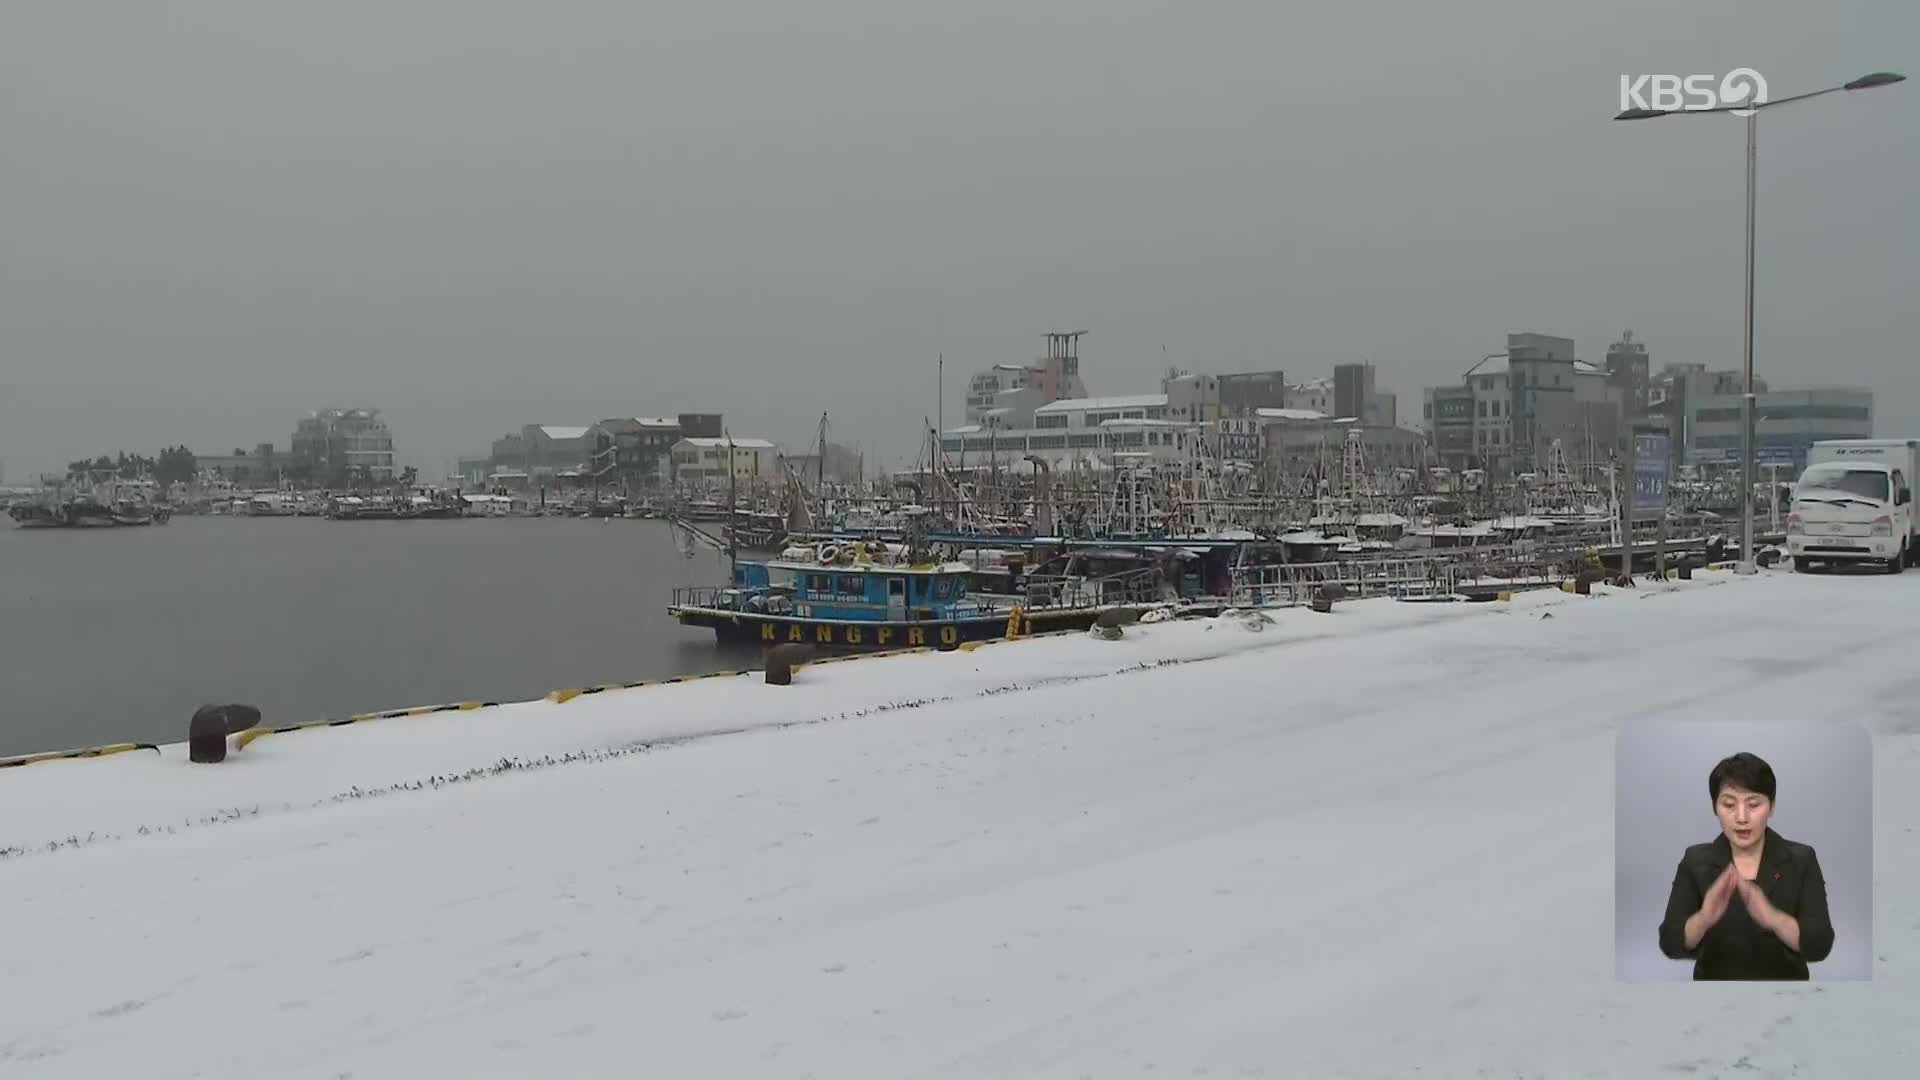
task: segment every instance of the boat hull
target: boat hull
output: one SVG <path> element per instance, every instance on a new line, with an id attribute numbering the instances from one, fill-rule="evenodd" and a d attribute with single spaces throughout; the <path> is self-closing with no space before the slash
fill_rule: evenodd
<path id="1" fill-rule="evenodd" d="M 1008 637 L 1010 619 L 1007 613 L 943 620 L 885 622 L 805 618 L 682 605 L 668 610 L 682 625 L 711 629 L 723 641 L 757 643 L 766 646 L 798 642 L 839 651 L 875 651 L 905 648 L 955 649 L 962 643 Z M 1027 634 L 1088 629 L 1107 607 L 1040 610 L 1022 614 L 1018 633 Z"/>

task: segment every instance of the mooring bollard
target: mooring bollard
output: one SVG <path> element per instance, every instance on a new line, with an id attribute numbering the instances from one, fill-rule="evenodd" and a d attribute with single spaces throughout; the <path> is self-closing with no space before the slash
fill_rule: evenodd
<path id="1" fill-rule="evenodd" d="M 1762 568 L 1768 568 L 1774 565 L 1780 556 L 1777 549 L 1769 547 L 1760 549 L 1757 554 L 1755 560 L 1756 565 Z"/>
<path id="2" fill-rule="evenodd" d="M 224 761 L 227 751 L 227 737 L 260 725 L 262 715 L 260 709 L 250 705 L 231 703 L 223 705 L 206 705 L 198 708 L 190 721 L 188 737 L 190 761 L 198 763 L 218 763 Z"/>
<path id="3" fill-rule="evenodd" d="M 1335 602 L 1346 598 L 1346 591 L 1343 585 L 1337 582 L 1328 582 L 1320 585 L 1314 590 L 1310 603 L 1311 610 L 1320 613 L 1330 613 Z"/>
<path id="4" fill-rule="evenodd" d="M 188 736 L 190 761 L 197 763 L 219 763 L 224 761 L 227 751 L 227 739 L 229 732 L 226 706 L 208 705 L 198 708 L 190 721 Z"/>
<path id="5" fill-rule="evenodd" d="M 814 651 L 810 645 L 789 643 L 775 646 L 766 653 L 765 682 L 770 685 L 788 685 L 792 683 L 793 671 L 813 659 Z"/>
<path id="6" fill-rule="evenodd" d="M 1118 640 L 1124 636 L 1123 626 L 1138 621 L 1138 612 L 1128 609 L 1109 609 L 1099 613 L 1090 629 L 1094 636 L 1103 640 Z"/>

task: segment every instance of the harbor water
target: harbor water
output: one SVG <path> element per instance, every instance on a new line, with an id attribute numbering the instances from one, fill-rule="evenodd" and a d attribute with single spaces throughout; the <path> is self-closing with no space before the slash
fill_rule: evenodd
<path id="1" fill-rule="evenodd" d="M 178 742 L 199 704 L 237 702 L 259 706 L 269 723 L 297 722 L 388 708 L 463 700 L 525 700 L 558 688 L 751 666 L 754 649 L 723 651 L 709 633 L 681 627 L 664 614 L 674 586 L 724 582 L 727 560 L 705 548 L 686 558 L 663 521 L 517 518 L 403 522 L 341 522 L 316 518 L 178 517 L 165 526 L 94 530 L 0 530 L 0 756 L 124 741 Z"/>

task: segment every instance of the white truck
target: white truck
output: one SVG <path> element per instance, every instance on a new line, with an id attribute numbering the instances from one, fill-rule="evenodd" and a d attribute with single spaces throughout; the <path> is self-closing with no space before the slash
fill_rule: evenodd
<path id="1" fill-rule="evenodd" d="M 1807 467 L 1796 484 L 1787 523 L 1787 547 L 1797 572 L 1808 572 L 1814 564 L 1861 562 L 1876 564 L 1893 574 L 1920 561 L 1920 519 L 1916 518 L 1911 484 L 1920 472 L 1920 439 L 1864 439 L 1816 441 L 1810 449 Z"/>

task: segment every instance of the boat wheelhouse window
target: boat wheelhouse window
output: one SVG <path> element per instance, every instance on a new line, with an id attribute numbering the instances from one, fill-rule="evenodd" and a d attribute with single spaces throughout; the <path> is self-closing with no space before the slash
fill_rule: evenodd
<path id="1" fill-rule="evenodd" d="M 820 595 L 832 594 L 831 575 L 821 574 L 808 574 L 807 579 L 807 589 L 809 593 Z"/>
<path id="2" fill-rule="evenodd" d="M 839 575 L 837 579 L 839 593 L 844 596 L 864 598 L 866 594 L 866 577 L 862 575 Z"/>

